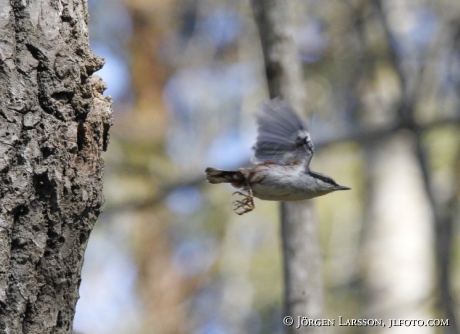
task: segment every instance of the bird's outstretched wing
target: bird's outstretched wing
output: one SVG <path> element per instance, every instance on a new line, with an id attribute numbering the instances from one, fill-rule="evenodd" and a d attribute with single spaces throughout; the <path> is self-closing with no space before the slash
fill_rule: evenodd
<path id="1" fill-rule="evenodd" d="M 262 112 L 257 118 L 258 128 L 258 134 L 257 141 L 254 147 L 255 154 L 252 160 L 255 163 L 271 162 L 286 165 L 294 163 L 303 163 L 308 167 L 314 152 L 314 148 L 308 130 L 303 122 L 287 102 L 276 98 L 263 105 Z"/>

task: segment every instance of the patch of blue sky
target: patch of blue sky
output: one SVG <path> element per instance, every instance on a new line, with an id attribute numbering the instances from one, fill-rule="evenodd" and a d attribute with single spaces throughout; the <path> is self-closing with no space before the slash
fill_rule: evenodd
<path id="1" fill-rule="evenodd" d="M 198 33 L 201 33 L 211 45 L 218 49 L 234 43 L 241 31 L 241 20 L 238 13 L 228 8 L 220 6 L 209 13 L 198 25 Z"/>
<path id="2" fill-rule="evenodd" d="M 216 258 L 218 244 L 214 237 L 207 235 L 196 235 L 198 236 L 186 238 L 176 246 L 173 256 L 172 263 L 175 270 L 185 277 L 191 277 L 206 273 L 215 262 Z"/>
<path id="3" fill-rule="evenodd" d="M 93 51 L 98 55 L 104 58 L 106 62 L 102 69 L 96 72 L 95 74 L 101 77 L 107 84 L 107 89 L 103 95 L 110 95 L 115 102 L 122 99 L 129 92 L 131 87 L 130 74 L 128 66 L 125 60 L 112 51 L 107 45 L 94 43 L 92 47 Z"/>
<path id="4" fill-rule="evenodd" d="M 250 148 L 253 143 L 248 142 L 246 136 L 241 135 L 239 130 L 245 127 L 242 121 L 242 104 L 244 99 L 256 89 L 258 80 L 256 68 L 254 64 L 246 62 L 229 65 L 215 63 L 210 66 L 197 67 L 181 69 L 172 76 L 165 86 L 164 91 L 164 100 L 173 117 L 173 121 L 168 136 L 167 151 L 171 158 L 180 166 L 193 166 L 201 168 L 205 165 L 215 161 L 227 161 L 220 165 L 227 166 L 232 160 L 234 165 L 247 160 L 250 155 Z"/>
<path id="5" fill-rule="evenodd" d="M 85 264 L 82 271 L 82 282 L 79 290 L 80 298 L 77 304 L 74 322 L 74 328 L 77 332 L 102 334 L 109 333 L 126 333 L 127 328 L 132 329 L 128 332 L 136 333 L 135 329 L 141 321 L 142 308 L 135 294 L 137 275 L 136 265 L 126 249 L 120 248 L 119 244 L 109 238 L 107 232 L 99 233 L 96 229 L 91 236 L 85 256 Z"/>
<path id="6" fill-rule="evenodd" d="M 192 214 L 196 212 L 201 209 L 203 202 L 203 197 L 200 190 L 195 187 L 191 186 L 186 186 L 184 187 L 180 187 L 175 189 L 169 193 L 165 201 L 168 208 L 173 212 L 178 214 L 187 215 Z"/>
<path id="7" fill-rule="evenodd" d="M 232 169 L 241 167 L 248 162 L 254 153 L 251 147 L 255 144 L 256 137 L 249 139 L 241 135 L 240 132 L 234 129 L 225 131 L 214 139 L 210 146 L 206 156 L 204 165 L 208 166 L 212 166 L 223 169 Z"/>

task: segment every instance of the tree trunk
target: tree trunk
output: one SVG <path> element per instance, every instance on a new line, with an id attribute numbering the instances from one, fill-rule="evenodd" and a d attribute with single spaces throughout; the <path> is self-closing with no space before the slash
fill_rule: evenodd
<path id="1" fill-rule="evenodd" d="M 298 317 L 306 317 L 310 319 L 318 319 L 323 317 L 323 294 L 321 253 L 313 205 L 311 201 L 301 201 L 299 202 L 284 202 L 281 206 L 281 234 L 283 246 L 284 278 L 285 289 L 283 317 L 288 316 L 292 317 L 294 321 L 293 325 L 285 327 L 287 333 L 323 333 L 323 327 L 302 327 L 296 330 Z M 293 37 L 292 17 L 288 1 L 280 0 L 252 0 L 251 2 L 259 32 L 263 51 L 266 74 L 270 97 L 280 97 L 286 99 L 300 113 L 305 112 L 306 102 L 301 65 L 298 59 Z"/>
<path id="2" fill-rule="evenodd" d="M 103 164 L 101 153 L 107 148 L 108 132 L 112 119 L 110 98 L 101 97 L 105 86 L 101 79 L 90 74 L 102 67 L 104 61 L 92 53 L 89 47 L 87 23 L 88 17 L 86 0 L 41 0 L 27 1 L 0 0 L 0 51 L 0 271 L 0 333 L 71 333 L 84 253 L 89 236 L 103 204 L 102 184 Z"/>

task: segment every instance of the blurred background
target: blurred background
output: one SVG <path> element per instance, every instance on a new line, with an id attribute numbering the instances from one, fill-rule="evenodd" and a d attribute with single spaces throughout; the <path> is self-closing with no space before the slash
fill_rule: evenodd
<path id="1" fill-rule="evenodd" d="M 105 207 L 88 243 L 74 329 L 85 334 L 160 333 L 227 334 L 234 333 L 281 333 L 283 279 L 279 226 L 279 205 L 255 200 L 256 210 L 241 217 L 233 213 L 232 187 L 224 185 L 214 186 L 205 183 L 204 170 L 207 166 L 230 169 L 248 165 L 256 135 L 255 116 L 268 95 L 259 38 L 248 1 L 214 0 L 88 0 L 90 41 L 93 50 L 107 60 L 103 69 L 96 73 L 108 83 L 106 94 L 113 97 L 115 112 L 109 148 L 105 155 Z M 460 189 L 460 2 L 456 0 L 350 0 L 346 1 L 292 0 L 294 35 L 305 76 L 304 86 L 309 106 L 302 116 L 308 119 L 316 151 L 311 168 L 333 177 L 337 182 L 353 189 L 314 199 L 322 249 L 326 307 L 325 318 L 450 319 L 449 333 L 459 333 L 455 323 L 460 285 L 459 195 Z M 326 333 L 445 333 L 446 327 L 382 328 L 328 327 Z"/>

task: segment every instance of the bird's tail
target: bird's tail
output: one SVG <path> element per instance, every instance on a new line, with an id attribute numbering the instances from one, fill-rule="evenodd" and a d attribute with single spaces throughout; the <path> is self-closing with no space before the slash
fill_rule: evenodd
<path id="1" fill-rule="evenodd" d="M 225 183 L 231 183 L 235 187 L 240 188 L 245 184 L 246 180 L 246 176 L 240 171 L 227 171 L 208 167 L 205 171 L 207 176 L 207 180 L 212 184 Z"/>

